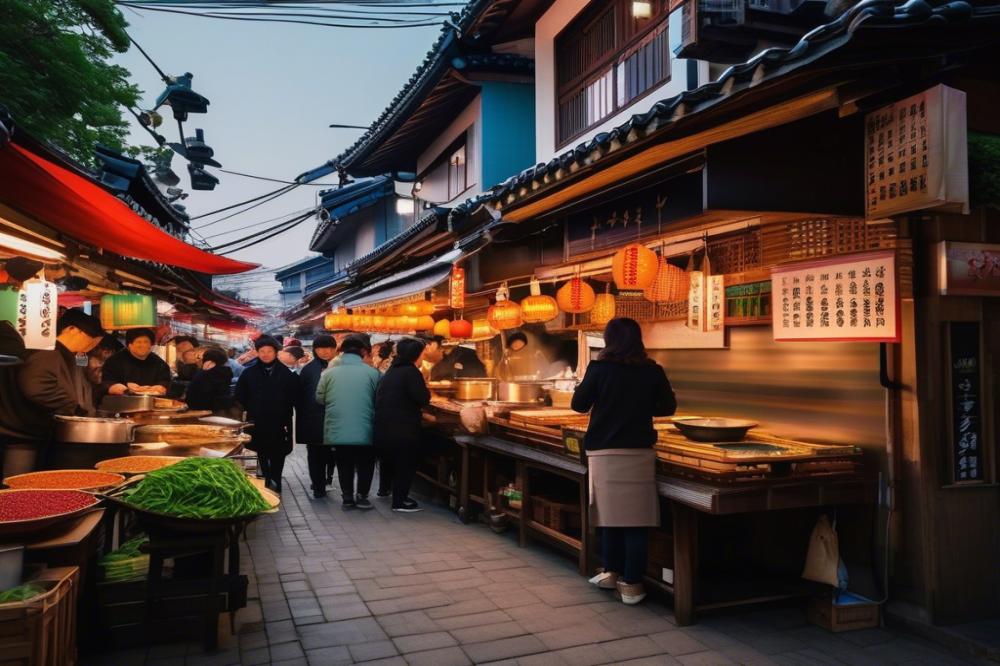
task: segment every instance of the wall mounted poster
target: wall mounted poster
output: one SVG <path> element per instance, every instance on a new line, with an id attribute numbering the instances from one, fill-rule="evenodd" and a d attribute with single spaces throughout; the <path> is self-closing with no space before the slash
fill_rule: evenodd
<path id="1" fill-rule="evenodd" d="M 938 244 L 938 272 L 940 293 L 947 295 L 994 296 L 1000 296 L 1000 244 L 990 244 L 943 241 Z"/>
<path id="2" fill-rule="evenodd" d="M 940 84 L 923 92 L 885 106 L 866 115 L 865 123 L 866 179 L 866 215 L 868 219 L 876 219 L 904 212 L 931 208 L 964 213 L 969 213 L 968 162 L 966 96 L 963 91 Z"/>
<path id="3" fill-rule="evenodd" d="M 953 482 L 985 481 L 982 446 L 983 442 L 980 342 L 980 326 L 978 322 L 950 322 L 949 328 L 950 391 L 952 419 L 951 436 L 953 451 Z"/>
<path id="4" fill-rule="evenodd" d="M 779 266 L 772 269 L 773 335 L 775 341 L 845 341 L 898 342 L 900 338 L 899 302 L 894 250 L 881 250 Z"/>

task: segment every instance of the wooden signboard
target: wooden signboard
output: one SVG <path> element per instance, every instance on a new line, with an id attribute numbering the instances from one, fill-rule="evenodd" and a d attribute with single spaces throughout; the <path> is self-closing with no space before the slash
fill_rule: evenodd
<path id="1" fill-rule="evenodd" d="M 996 244 L 970 243 L 943 241 L 938 244 L 938 272 L 940 293 L 947 295 L 988 296 L 1000 296 L 1000 245 Z"/>
<path id="2" fill-rule="evenodd" d="M 969 213 L 966 96 L 964 92 L 941 84 L 923 92 L 893 103 L 868 114 L 865 121 L 866 181 L 866 215 L 868 219 L 877 219 L 904 212 L 931 208 L 964 213 Z"/>
<path id="3" fill-rule="evenodd" d="M 952 474 L 954 483 L 979 482 L 986 480 L 983 456 L 984 434 L 982 415 L 982 393 L 980 327 L 979 322 L 950 322 L 949 327 L 949 354 L 951 418 Z"/>
<path id="4" fill-rule="evenodd" d="M 772 269 L 773 335 L 775 341 L 845 341 L 898 342 L 901 334 L 894 250 L 883 250 L 779 266 Z"/>

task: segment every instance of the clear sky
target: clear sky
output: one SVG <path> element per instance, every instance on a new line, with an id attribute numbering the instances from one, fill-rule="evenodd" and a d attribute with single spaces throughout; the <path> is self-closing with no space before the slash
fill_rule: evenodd
<path id="1" fill-rule="evenodd" d="M 122 7 L 131 35 L 167 74 L 194 73 L 193 88 L 210 99 L 208 114 L 191 115 L 185 127 L 188 137 L 200 126 L 218 161 L 227 169 L 287 180 L 337 155 L 360 136 L 361 130 L 329 129 L 331 123 L 366 125 L 375 120 L 413 73 L 439 34 L 440 27 L 397 29 L 350 29 L 287 24 L 240 22 L 160 13 Z M 221 182 L 213 192 L 191 191 L 185 160 L 175 155 L 172 165 L 189 197 L 182 202 L 193 217 L 276 189 L 282 185 L 213 171 Z M 241 233 L 212 236 L 316 206 L 321 187 L 303 186 L 273 201 L 200 231 L 213 244 L 239 239 Z M 309 255 L 308 244 L 317 222 L 312 217 L 294 229 L 232 256 L 275 269 Z M 130 70 L 133 80 L 145 93 L 143 103 L 150 107 L 164 87 L 156 72 L 134 47 L 115 60 Z M 277 305 L 277 284 L 270 273 L 260 272 L 238 280 L 254 290 L 248 294 L 261 304 Z M 177 141 L 178 129 L 167 108 L 159 131 L 171 142 Z M 152 145 L 153 139 L 136 122 L 130 141 L 136 145 Z M 196 230 L 221 215 L 192 222 Z M 273 226 L 264 224 L 242 234 Z M 332 175 L 321 182 L 334 183 Z"/>

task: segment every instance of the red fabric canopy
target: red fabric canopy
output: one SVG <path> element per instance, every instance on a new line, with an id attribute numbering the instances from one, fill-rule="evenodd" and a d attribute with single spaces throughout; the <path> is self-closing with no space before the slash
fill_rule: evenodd
<path id="1" fill-rule="evenodd" d="M 221 298 L 216 300 L 202 297 L 202 302 L 213 306 L 233 315 L 244 318 L 263 317 L 264 313 L 250 306 L 236 302 L 227 302 Z"/>
<path id="2" fill-rule="evenodd" d="M 209 274 L 231 274 L 244 272 L 258 266 L 209 253 L 186 243 L 165 232 L 136 214 L 123 202 L 90 180 L 15 144 L 11 143 L 0 149 L 0 201 L 26 213 L 74 238 L 123 256 L 149 260 Z"/>

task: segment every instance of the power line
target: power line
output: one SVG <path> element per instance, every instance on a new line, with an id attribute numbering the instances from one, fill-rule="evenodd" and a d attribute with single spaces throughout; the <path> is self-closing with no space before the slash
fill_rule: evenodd
<path id="1" fill-rule="evenodd" d="M 283 221 L 271 227 L 254 233 L 242 238 L 215 246 L 211 249 L 214 251 L 232 246 L 268 233 L 290 223 L 298 223 L 311 216 L 312 212 L 302 214 Z"/>
<path id="2" fill-rule="evenodd" d="M 273 229 L 274 232 L 236 248 L 230 249 L 219 254 L 224 256 L 236 252 L 241 251 L 277 236 L 297 226 L 310 217 L 310 215 L 304 215 L 297 219 L 294 218 L 284 223 L 258 233 L 265 234 Z M 225 244 L 214 249 L 218 249 L 229 246 L 243 241 L 237 241 Z"/>
<path id="3" fill-rule="evenodd" d="M 221 232 L 207 236 L 206 239 L 216 238 L 220 236 L 223 236 L 261 226 L 275 221 L 282 218 L 286 217 L 286 215 L 296 215 L 313 211 L 313 208 L 299 210 L 292 213 L 283 215 L 245 226 L 235 228 L 227 231 Z"/>
<path id="4" fill-rule="evenodd" d="M 298 183 L 295 181 L 289 181 L 240 172 L 223 169 L 220 168 L 219 171 L 228 174 L 266 181 L 291 185 L 305 185 L 318 186 L 335 187 L 338 185 L 331 183 L 317 183 L 313 182 L 305 183 Z"/>
<path id="5" fill-rule="evenodd" d="M 129 35 L 128 36 L 129 40 L 139 51 L 158 73 L 163 81 L 170 84 L 170 79 L 158 65 L 138 43 Z"/>
<path id="6" fill-rule="evenodd" d="M 385 29 L 431 27 L 441 24 L 437 21 L 400 23 L 396 24 L 385 24 L 365 25 L 342 23 L 335 23 L 289 19 L 243 16 L 215 13 L 204 13 L 147 5 L 136 4 L 119 0 L 118 4 L 136 10 L 145 10 L 198 17 L 237 21 L 283 23 L 320 26 L 327 27 L 361 29 Z M 363 19 L 352 17 L 340 17 L 349 20 L 379 20 L 377 19 Z"/>
<path id="7" fill-rule="evenodd" d="M 199 219 L 219 213 L 237 208 L 246 204 L 255 202 L 270 196 L 280 193 L 284 193 L 292 190 L 297 185 L 290 185 L 278 189 L 258 196 L 244 201 L 189 218 L 193 220 Z M 220 220 L 204 225 L 198 228 L 204 228 L 222 220 Z"/>

